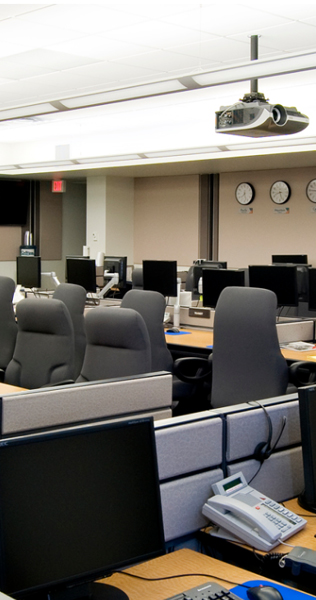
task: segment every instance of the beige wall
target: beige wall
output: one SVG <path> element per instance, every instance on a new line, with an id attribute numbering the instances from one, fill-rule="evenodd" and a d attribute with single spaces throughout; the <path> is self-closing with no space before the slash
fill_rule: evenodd
<path id="1" fill-rule="evenodd" d="M 134 264 L 141 264 L 143 259 L 169 260 L 176 260 L 179 266 L 189 266 L 199 255 L 199 224 L 200 192 L 199 175 L 186 176 L 143 178 L 135 178 L 134 221 Z"/>
<path id="2" fill-rule="evenodd" d="M 316 212 L 312 212 L 316 206 L 306 198 L 306 187 L 310 180 L 316 177 L 316 168 L 300 168 L 298 169 L 225 173 L 220 175 L 219 222 L 219 259 L 228 261 L 228 267 L 245 267 L 251 264 L 270 264 L 272 254 L 308 254 L 309 262 L 316 267 Z M 255 187 L 255 200 L 248 206 L 253 209 L 252 214 L 242 214 L 235 198 L 235 191 L 237 184 L 246 180 Z M 284 214 L 279 213 L 280 206 L 273 203 L 269 195 L 271 185 L 278 180 L 284 180 L 291 185 L 291 199 L 281 207 L 289 210 Z"/>

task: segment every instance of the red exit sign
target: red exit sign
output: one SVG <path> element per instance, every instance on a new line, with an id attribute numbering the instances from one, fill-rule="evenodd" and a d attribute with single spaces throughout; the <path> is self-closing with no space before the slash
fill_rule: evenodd
<path id="1" fill-rule="evenodd" d="M 53 181 L 52 182 L 52 192 L 55 193 L 61 193 L 65 192 L 66 188 L 66 182 L 63 180 L 55 180 Z"/>

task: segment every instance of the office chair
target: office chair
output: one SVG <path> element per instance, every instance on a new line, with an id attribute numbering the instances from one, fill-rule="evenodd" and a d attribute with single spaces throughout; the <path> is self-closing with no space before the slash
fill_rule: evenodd
<path id="1" fill-rule="evenodd" d="M 14 385 L 30 389 L 38 388 L 47 385 L 56 385 L 60 383 L 67 383 L 74 379 L 74 334 L 72 322 L 68 309 L 61 300 L 31 298 L 20 301 L 17 305 L 16 311 L 18 330 L 14 352 L 5 372 L 5 382 Z"/>
<path id="2" fill-rule="evenodd" d="M 15 290 L 15 281 L 9 277 L 4 276 L 0 276 L 0 380 L 3 381 L 5 370 L 13 355 L 17 333 L 17 326 L 13 306 L 13 298 Z"/>
<path id="3" fill-rule="evenodd" d="M 86 345 L 85 320 L 84 313 L 86 298 L 86 291 L 81 285 L 66 283 L 61 283 L 54 292 L 53 299 L 57 299 L 63 301 L 68 308 L 73 325 L 74 330 L 75 358 L 74 377 L 75 379 L 80 375 L 84 357 Z"/>
<path id="4" fill-rule="evenodd" d="M 151 368 L 152 371 L 173 371 L 173 359 L 166 342 L 163 323 L 166 303 L 163 295 L 155 291 L 134 289 L 127 292 L 122 300 L 121 308 L 128 308 L 136 310 L 144 319 L 149 335 L 151 346 L 152 365 Z"/>
<path id="5" fill-rule="evenodd" d="M 94 381 L 103 379 L 128 376 L 151 372 L 151 351 L 149 335 L 143 317 L 136 311 L 128 308 L 110 307 L 100 307 L 89 310 L 86 316 L 86 330 L 87 342 L 84 360 L 81 372 L 76 382 L 89 381 Z"/>
<path id="6" fill-rule="evenodd" d="M 133 269 L 132 274 L 132 289 L 138 289 L 142 290 L 143 288 L 143 271 L 142 267 L 137 267 Z"/>
<path id="7" fill-rule="evenodd" d="M 296 386 L 304 384 L 304 379 L 311 380 L 315 378 L 316 367 L 314 363 L 299 362 L 289 366 L 281 353 L 277 334 L 276 321 L 277 300 L 275 294 L 270 290 L 236 286 L 225 288 L 220 295 L 215 311 L 214 326 L 213 352 L 208 359 L 178 359 L 175 363 L 175 372 L 182 381 L 200 383 L 201 388 L 206 385 L 204 391 L 208 396 L 212 408 L 227 406 L 287 394 L 289 381 Z M 186 372 L 190 360 L 194 361 L 194 367 L 200 368 L 200 374 L 188 376 Z"/>

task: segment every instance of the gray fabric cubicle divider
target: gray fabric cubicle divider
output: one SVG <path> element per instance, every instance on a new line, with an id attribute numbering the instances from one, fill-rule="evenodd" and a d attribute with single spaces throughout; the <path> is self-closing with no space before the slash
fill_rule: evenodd
<path id="1" fill-rule="evenodd" d="M 227 438 L 226 453 L 226 459 L 228 463 L 243 458 L 253 455 L 255 449 L 258 443 L 267 441 L 269 430 L 268 421 L 265 411 L 269 414 L 271 421 L 273 434 L 271 444 L 273 447 L 281 429 L 283 417 L 286 417 L 286 424 L 280 439 L 277 445 L 278 449 L 298 444 L 300 444 L 301 439 L 298 402 L 298 393 L 289 395 L 262 401 L 261 402 L 265 410 L 261 409 L 258 403 L 254 403 L 250 405 L 245 405 L 235 406 L 235 411 L 226 414 L 226 434 Z"/>
<path id="2" fill-rule="evenodd" d="M 1 435 L 5 435 L 75 423 L 100 419 L 121 418 L 138 415 L 151 414 L 164 418 L 171 416 L 172 392 L 172 374 L 165 372 L 158 372 L 127 378 L 81 383 L 65 386 L 60 386 L 17 392 L 5 395 L 1 399 Z"/>
<path id="3" fill-rule="evenodd" d="M 259 472 L 250 485 L 279 503 L 298 496 L 303 490 L 304 486 L 303 465 L 301 447 L 297 447 L 277 452 L 271 455 L 263 464 Z M 227 470 L 227 476 L 232 475 L 240 471 L 245 475 L 247 482 L 251 479 L 258 469 L 258 462 L 252 459 L 228 465 Z"/>
<path id="4" fill-rule="evenodd" d="M 242 404 L 226 415 L 226 462 L 227 476 L 242 471 L 248 482 L 253 478 L 251 485 L 277 501 L 283 501 L 296 496 L 302 491 L 304 485 L 298 398 L 298 393 L 260 401 L 265 411 L 254 402 L 245 409 Z M 271 447 L 273 451 L 268 459 L 264 461 L 259 471 L 259 461 L 252 458 L 256 447 L 261 442 L 267 442 L 270 435 L 266 411 L 271 419 L 272 431 Z M 275 443 L 281 431 L 283 418 L 286 418 L 286 424 L 276 447 Z"/>
<path id="5" fill-rule="evenodd" d="M 209 411 L 189 417 L 187 421 L 182 417 L 156 422 L 155 427 L 157 454 L 165 538 L 167 542 L 195 532 L 207 524 L 207 519 L 203 516 L 201 511 L 204 503 L 211 494 L 211 485 L 224 476 L 221 466 L 223 458 L 222 444 L 223 436 L 223 421 L 216 413 Z"/>

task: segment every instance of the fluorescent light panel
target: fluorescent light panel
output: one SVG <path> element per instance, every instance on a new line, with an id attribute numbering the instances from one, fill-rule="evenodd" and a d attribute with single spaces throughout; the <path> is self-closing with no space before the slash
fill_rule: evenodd
<path id="1" fill-rule="evenodd" d="M 90 105 L 106 103 L 123 100 L 138 98 L 144 96 L 148 96 L 179 91 L 187 88 L 177 80 L 165 81 L 144 85 L 127 88 L 101 93 L 64 100 L 62 100 L 62 104 L 68 109 L 78 108 Z"/>
<path id="2" fill-rule="evenodd" d="M 196 154 L 209 153 L 220 151 L 218 147 L 206 147 L 204 148 L 191 148 L 176 150 L 165 151 L 149 152 L 143 154 L 148 158 L 155 158 L 167 156 L 176 156 Z"/>
<path id="3" fill-rule="evenodd" d="M 86 158 L 74 159 L 78 164 L 89 164 L 118 161 L 131 160 L 137 160 L 143 157 L 137 154 L 131 154 L 129 155 L 110 156 L 102 157 L 90 157 Z"/>
<path id="4" fill-rule="evenodd" d="M 204 74 L 192 75 L 192 79 L 199 85 L 204 86 L 209 86 L 235 82 L 257 78 L 262 78 L 277 75 L 288 74 L 308 70 L 316 69 L 316 52 L 294 55 L 283 58 L 255 60 L 238 66 L 215 70 Z"/>
<path id="5" fill-rule="evenodd" d="M 5 110 L 0 110 L 0 121 L 2 120 L 18 118 L 32 116 L 39 114 L 49 113 L 58 111 L 59 110 L 49 103 L 44 103 L 42 104 L 27 106 Z"/>

